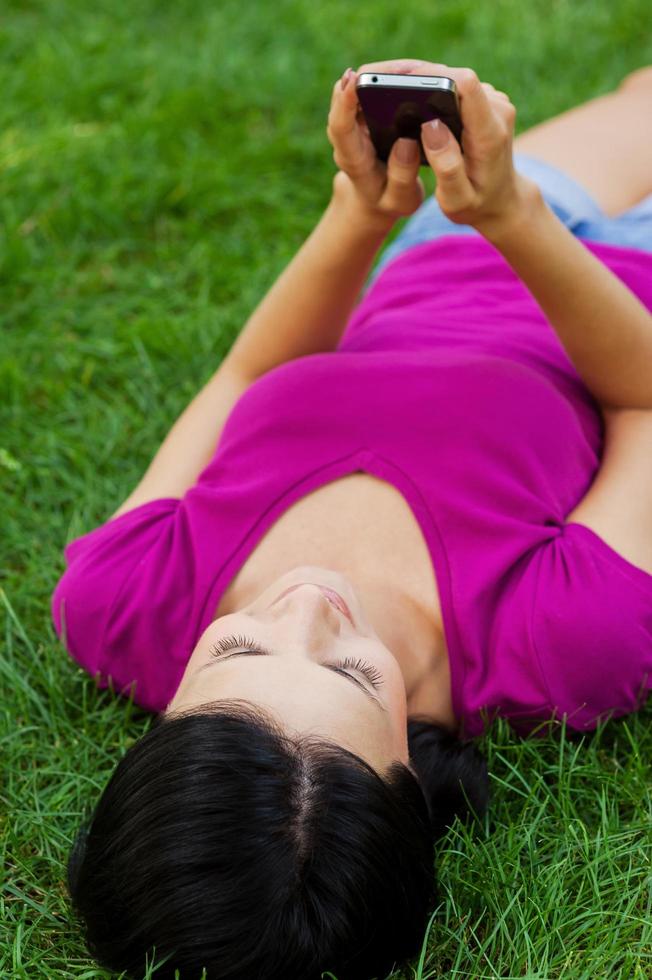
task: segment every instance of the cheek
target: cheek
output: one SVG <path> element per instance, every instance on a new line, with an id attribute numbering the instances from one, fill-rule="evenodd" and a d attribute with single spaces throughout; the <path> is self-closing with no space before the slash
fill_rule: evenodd
<path id="1" fill-rule="evenodd" d="M 400 719 L 397 719 L 394 738 L 394 757 L 400 760 L 407 765 L 409 761 L 409 748 L 407 728 L 407 718 L 404 713 Z"/>
<path id="2" fill-rule="evenodd" d="M 187 679 L 190 675 L 195 673 L 198 669 L 204 665 L 212 662 L 209 651 L 211 642 L 205 633 L 199 640 L 197 645 L 193 650 L 181 676 L 178 683 L 174 697 L 182 696 L 185 690 Z"/>
<path id="3" fill-rule="evenodd" d="M 200 648 L 196 648 L 192 652 L 190 657 L 184 669 L 184 672 L 181 679 L 180 686 L 184 683 L 185 678 L 190 674 L 194 674 L 201 667 L 206 664 L 211 662 L 210 658 L 207 654 L 207 648 L 205 645 Z"/>
<path id="4" fill-rule="evenodd" d="M 404 678 L 400 668 L 396 660 L 393 660 L 385 672 L 385 684 L 389 695 L 392 701 L 405 702 L 407 697 Z"/>
<path id="5" fill-rule="evenodd" d="M 385 685 L 385 697 L 390 716 L 395 727 L 402 737 L 405 735 L 407 724 L 407 697 L 403 677 L 400 671 L 395 668 L 387 679 Z"/>

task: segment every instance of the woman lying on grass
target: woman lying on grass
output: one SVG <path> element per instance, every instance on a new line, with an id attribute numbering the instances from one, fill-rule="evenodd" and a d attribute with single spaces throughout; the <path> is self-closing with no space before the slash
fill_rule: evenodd
<path id="1" fill-rule="evenodd" d="M 461 98 L 464 156 L 450 131 L 425 126 L 421 134 L 438 189 L 424 204 L 416 141 L 397 141 L 386 166 L 378 161 L 360 115 L 352 71 L 334 85 L 327 128 L 337 166 L 331 201 L 317 227 L 250 319 L 217 372 L 176 422 L 137 488 L 108 522 L 66 546 L 67 569 L 53 594 L 53 619 L 71 654 L 91 673 L 159 716 L 151 729 L 120 761 L 69 861 L 69 883 L 93 953 L 106 965 L 141 977 L 148 957 L 166 961 L 156 975 L 226 980 L 312 980 L 328 970 L 339 979 L 379 977 L 419 951 L 436 900 L 432 845 L 457 816 L 485 815 L 488 799 L 487 767 L 473 742 L 501 714 L 523 735 L 553 720 L 581 733 L 642 706 L 652 670 L 652 67 L 629 75 L 616 91 L 535 128 L 513 141 L 515 109 L 507 96 L 466 69 L 418 61 L 389 61 L 359 69 L 451 76 Z M 377 267 L 373 285 L 356 305 L 375 256 L 398 218 L 415 213 Z"/>

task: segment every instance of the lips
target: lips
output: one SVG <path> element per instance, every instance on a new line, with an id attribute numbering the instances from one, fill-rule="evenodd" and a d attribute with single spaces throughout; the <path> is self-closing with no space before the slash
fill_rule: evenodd
<path id="1" fill-rule="evenodd" d="M 335 607 L 346 616 L 353 626 L 353 620 L 348 606 L 342 597 L 334 590 L 323 586 L 317 583 L 303 582 L 292 586 L 282 592 L 272 604 L 277 602 L 290 592 L 295 590 L 303 585 L 308 584 L 316 586 L 328 600 Z"/>
<path id="2" fill-rule="evenodd" d="M 334 590 L 321 586 L 317 586 L 320 590 L 330 602 L 334 605 L 352 622 L 353 622 L 350 611 L 348 606 L 341 596 Z"/>

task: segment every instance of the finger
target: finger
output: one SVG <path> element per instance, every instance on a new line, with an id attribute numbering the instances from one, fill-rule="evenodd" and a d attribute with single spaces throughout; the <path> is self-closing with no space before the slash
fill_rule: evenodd
<path id="1" fill-rule="evenodd" d="M 332 90 L 330 110 L 339 110 L 340 117 L 343 114 L 349 117 L 354 116 L 359 107 L 356 90 L 357 74 L 353 68 L 348 68 L 335 83 Z"/>
<path id="2" fill-rule="evenodd" d="M 387 161 L 386 188 L 383 198 L 383 204 L 388 207 L 399 212 L 413 211 L 420 164 L 420 151 L 416 139 L 400 138 L 394 142 Z"/>
<path id="3" fill-rule="evenodd" d="M 421 126 L 422 141 L 425 154 L 436 176 L 438 197 L 440 191 L 446 202 L 446 209 L 452 211 L 461 210 L 469 205 L 475 193 L 467 175 L 459 144 L 447 126 L 439 120 L 432 121 Z"/>
<path id="4" fill-rule="evenodd" d="M 496 136 L 497 132 L 497 121 L 493 112 L 489 94 L 475 72 L 468 68 L 451 68 L 449 71 L 455 82 L 460 103 L 460 112 L 464 128 L 479 138 Z"/>
<path id="5" fill-rule="evenodd" d="M 494 112 L 507 132 L 513 132 L 515 124 L 516 114 L 517 110 L 507 95 L 503 97 L 497 96 L 492 98 L 491 102 Z"/>
<path id="6" fill-rule="evenodd" d="M 509 96 L 505 92 L 495 89 L 492 87 L 487 92 L 489 99 L 498 99 L 502 101 L 510 101 Z"/>
<path id="7" fill-rule="evenodd" d="M 370 137 L 362 123 L 356 89 L 357 74 L 350 69 L 334 84 L 327 126 L 328 137 L 334 149 L 335 163 L 341 168 L 353 175 L 362 168 L 369 165 L 375 154 L 370 144 Z M 344 86 L 344 81 L 348 72 L 348 82 Z"/>
<path id="8" fill-rule="evenodd" d="M 442 74 L 444 69 L 448 70 L 446 65 L 418 59 L 396 59 L 370 63 L 366 63 L 357 69 L 358 74 L 365 72 L 382 72 L 398 74 L 416 74 L 433 75 Z"/>
<path id="9" fill-rule="evenodd" d="M 455 79 L 460 105 L 460 111 L 464 128 L 469 130 L 475 135 L 479 136 L 484 135 L 493 129 L 493 118 L 488 95 L 475 72 L 471 69 L 456 69 Z"/>
<path id="10" fill-rule="evenodd" d="M 498 96 L 507 99 L 509 98 L 505 92 L 498 90 L 490 83 L 484 83 L 483 81 L 482 86 L 486 91 L 490 99 Z"/>

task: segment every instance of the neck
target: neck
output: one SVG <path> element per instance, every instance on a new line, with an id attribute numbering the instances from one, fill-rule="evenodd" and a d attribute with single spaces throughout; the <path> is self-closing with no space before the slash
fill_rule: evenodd
<path id="1" fill-rule="evenodd" d="M 370 620 L 384 644 L 393 652 L 401 667 L 406 689 L 408 718 L 417 715 L 455 730 L 459 725 L 453 713 L 448 651 L 439 608 L 434 609 L 431 601 L 421 602 L 414 594 L 397 585 L 392 589 L 379 583 L 366 590 L 360 585 L 359 593 Z"/>

